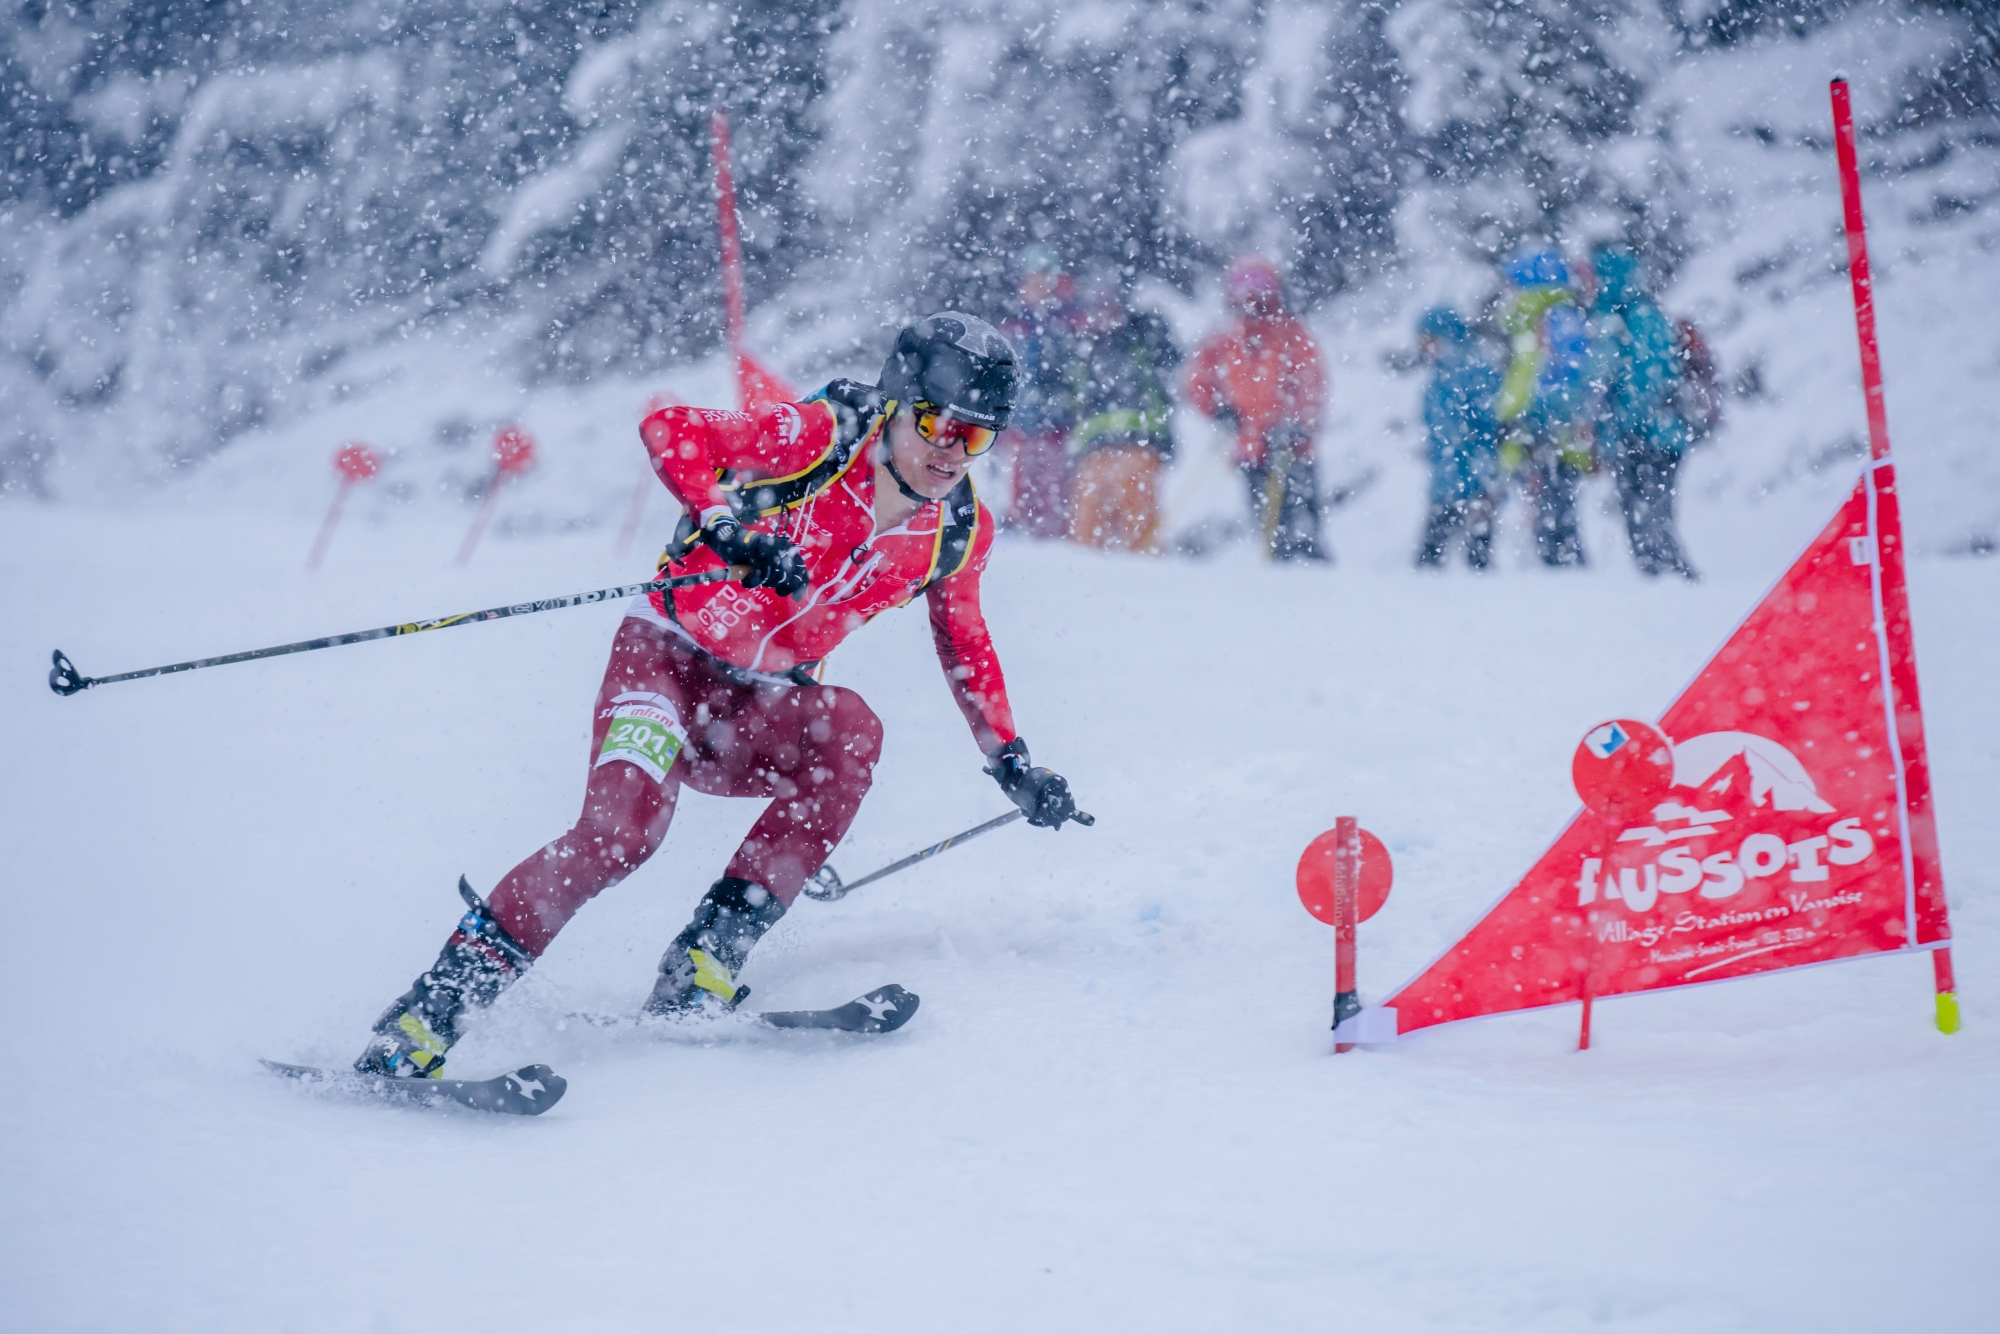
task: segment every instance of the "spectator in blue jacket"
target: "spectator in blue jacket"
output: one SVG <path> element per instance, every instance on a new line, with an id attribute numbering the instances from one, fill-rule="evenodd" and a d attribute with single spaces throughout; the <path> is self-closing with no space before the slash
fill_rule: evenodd
<path id="1" fill-rule="evenodd" d="M 1467 565 L 1484 570 L 1490 563 L 1498 470 L 1499 428 L 1494 406 L 1502 385 L 1499 370 L 1479 355 L 1464 319 L 1448 306 L 1437 306 L 1424 313 L 1418 324 L 1418 358 L 1434 367 L 1422 399 L 1430 477 L 1428 515 L 1417 562 L 1420 567 L 1441 566 L 1454 536 L 1462 531 Z"/>
<path id="2" fill-rule="evenodd" d="M 1589 256 L 1596 283 L 1592 317 L 1596 403 L 1594 413 L 1599 455 L 1616 480 L 1633 554 L 1640 570 L 1649 577 L 1672 573 L 1691 580 L 1697 577 L 1681 549 L 1674 513 L 1677 473 L 1690 437 L 1689 425 L 1675 403 L 1683 372 L 1681 348 L 1675 328 L 1640 284 L 1637 254 L 1625 246 L 1598 246 Z"/>

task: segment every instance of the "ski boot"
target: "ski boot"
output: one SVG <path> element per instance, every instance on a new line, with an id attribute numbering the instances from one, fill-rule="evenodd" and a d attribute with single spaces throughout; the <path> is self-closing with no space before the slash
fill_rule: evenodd
<path id="1" fill-rule="evenodd" d="M 440 1078 L 446 1052 L 459 1038 L 459 1025 L 467 1008 L 483 1008 L 533 963 L 533 957 L 496 921 L 487 907 L 462 876 L 458 886 L 469 907 L 435 962 L 374 1024 L 374 1037 L 353 1066 L 359 1073 L 397 1078 L 416 1077 Z"/>
<path id="2" fill-rule="evenodd" d="M 717 881 L 698 904 L 692 919 L 674 940 L 660 963 L 660 975 L 643 1011 L 654 1017 L 679 1017 L 695 1014 L 712 995 L 725 1010 L 734 1008 L 750 991 L 733 980 L 753 946 L 786 912 L 784 905 L 764 887 L 748 880 L 725 876 Z"/>

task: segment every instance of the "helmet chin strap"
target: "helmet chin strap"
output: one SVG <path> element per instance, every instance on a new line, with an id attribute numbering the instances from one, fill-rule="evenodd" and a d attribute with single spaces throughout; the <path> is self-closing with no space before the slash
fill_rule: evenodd
<path id="1" fill-rule="evenodd" d="M 922 495 L 911 488 L 896 467 L 893 461 L 892 451 L 885 430 L 880 446 L 879 458 L 889 471 L 897 487 L 905 497 L 919 505 L 931 503 L 933 498 Z"/>

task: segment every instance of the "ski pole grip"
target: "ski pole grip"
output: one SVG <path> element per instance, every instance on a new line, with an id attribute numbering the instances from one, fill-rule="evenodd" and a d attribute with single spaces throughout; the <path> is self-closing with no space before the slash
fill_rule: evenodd
<path id="1" fill-rule="evenodd" d="M 59 649 L 54 651 L 52 659 L 53 665 L 48 677 L 50 688 L 59 695 L 70 696 L 80 692 L 95 683 L 91 679 L 80 674 L 64 653 Z"/>

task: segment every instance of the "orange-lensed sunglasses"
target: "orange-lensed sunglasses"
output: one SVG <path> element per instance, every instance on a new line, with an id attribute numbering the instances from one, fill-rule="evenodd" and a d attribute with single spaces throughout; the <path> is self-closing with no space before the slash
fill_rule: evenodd
<path id="1" fill-rule="evenodd" d="M 912 403 L 913 424 L 921 438 L 939 449 L 961 446 L 968 457 L 978 456 L 990 449 L 997 439 L 998 432 L 993 428 L 972 423 L 951 416 L 947 410 L 928 403 Z"/>

